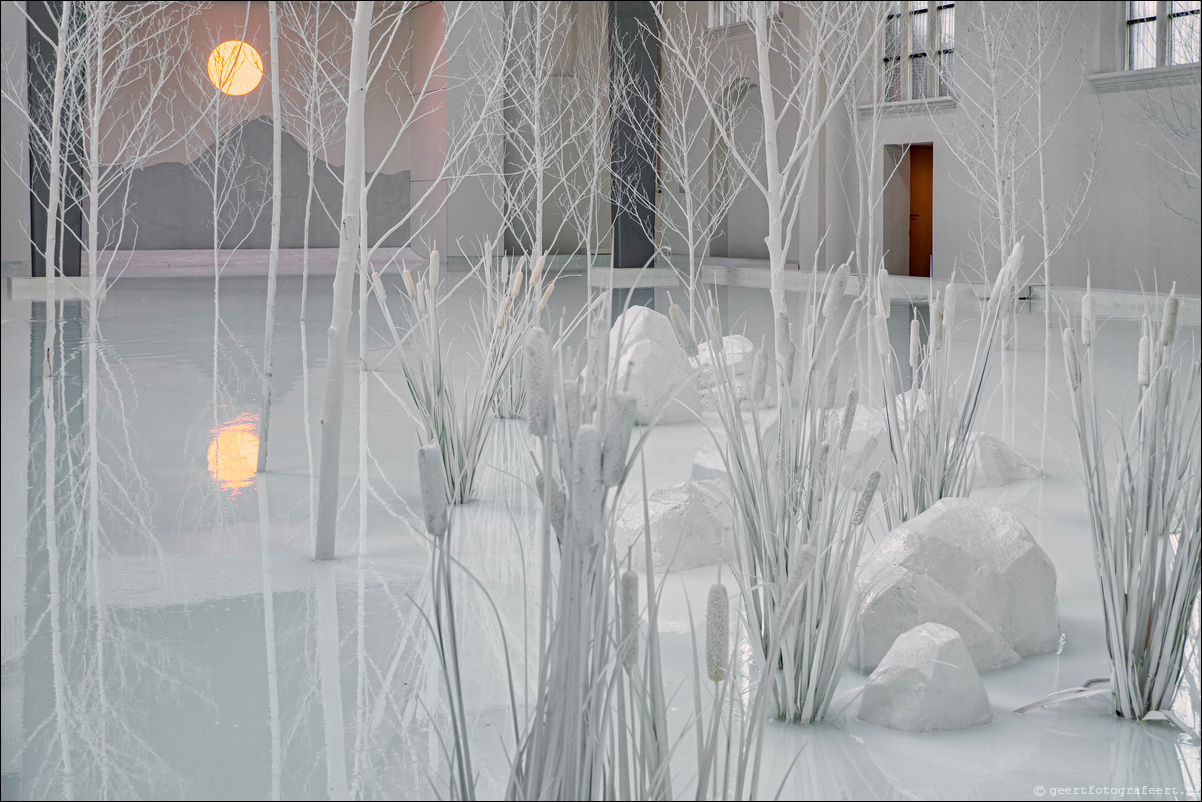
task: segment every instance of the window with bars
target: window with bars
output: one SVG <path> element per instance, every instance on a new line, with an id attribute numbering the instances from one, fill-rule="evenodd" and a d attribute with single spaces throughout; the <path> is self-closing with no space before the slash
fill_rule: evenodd
<path id="1" fill-rule="evenodd" d="M 717 0 L 709 3 L 709 28 L 719 28 L 749 22 L 751 18 L 752 4 L 749 0 Z M 769 2 L 768 11 L 769 16 L 778 16 L 778 2 Z"/>
<path id="2" fill-rule="evenodd" d="M 937 0 L 919 0 L 915 2 L 890 2 L 885 29 L 884 67 L 885 101 L 892 102 L 950 96 L 953 91 L 955 3 Z"/>
<path id="3" fill-rule="evenodd" d="M 1134 70 L 1195 63 L 1199 61 L 1200 18 L 1202 14 L 1202 1 L 1184 2 L 1177 0 L 1130 0 L 1127 4 L 1127 69 Z"/>

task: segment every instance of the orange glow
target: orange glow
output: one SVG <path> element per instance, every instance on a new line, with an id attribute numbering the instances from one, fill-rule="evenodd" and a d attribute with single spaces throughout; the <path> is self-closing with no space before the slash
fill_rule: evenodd
<path id="1" fill-rule="evenodd" d="M 257 436 L 257 420 L 255 415 L 245 414 L 213 431 L 213 438 L 208 447 L 208 470 L 214 481 L 225 490 L 237 490 L 250 485 L 255 481 L 259 443 Z"/>
<path id="2" fill-rule="evenodd" d="M 238 40 L 230 40 L 220 44 L 212 51 L 207 64 L 208 77 L 215 86 L 227 95 L 242 96 L 254 90 L 263 78 L 263 65 L 260 55 L 253 46 Z"/>

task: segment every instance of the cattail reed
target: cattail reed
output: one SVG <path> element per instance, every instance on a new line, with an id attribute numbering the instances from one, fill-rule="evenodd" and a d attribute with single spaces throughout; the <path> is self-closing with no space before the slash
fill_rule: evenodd
<path id="1" fill-rule="evenodd" d="M 1080 387 L 1081 379 L 1081 372 L 1078 358 L 1076 341 L 1071 329 L 1066 328 L 1062 333 L 1062 337 L 1066 370 L 1071 389 L 1075 391 Z"/>
<path id="2" fill-rule="evenodd" d="M 954 318 L 956 302 L 956 291 L 953 273 L 953 280 L 948 283 L 943 294 L 943 312 L 944 326 L 948 331 L 949 335 L 954 322 Z"/>
<path id="3" fill-rule="evenodd" d="M 512 298 L 506 297 L 505 303 L 502 306 L 497 318 L 496 328 L 499 330 L 504 329 L 506 324 L 512 301 Z"/>
<path id="4" fill-rule="evenodd" d="M 711 305 L 708 309 L 709 320 L 712 331 L 711 335 L 716 348 L 721 348 L 723 335 L 720 313 L 717 305 Z"/>
<path id="5" fill-rule="evenodd" d="M 1138 383 L 1143 387 L 1147 387 L 1150 382 L 1151 364 L 1151 341 L 1146 334 L 1140 337 L 1137 370 Z"/>
<path id="6" fill-rule="evenodd" d="M 378 271 L 374 271 L 371 277 L 373 288 L 380 300 L 386 303 L 387 299 L 387 295 L 386 290 L 382 282 L 380 274 Z"/>
<path id="7" fill-rule="evenodd" d="M 1095 329 L 1095 319 L 1094 298 L 1091 292 L 1087 291 L 1082 299 L 1081 306 L 1081 341 L 1084 346 L 1088 347 L 1092 345 L 1093 334 Z"/>
<path id="8" fill-rule="evenodd" d="M 706 657 L 707 675 L 713 682 L 719 682 L 726 678 L 726 668 L 729 649 L 729 598 L 725 586 L 719 582 L 712 585 L 708 593 L 706 624 Z"/>
<path id="9" fill-rule="evenodd" d="M 530 433 L 536 437 L 547 437 L 550 432 L 552 413 L 552 396 L 549 360 L 549 338 L 545 330 L 539 327 L 533 327 L 526 335 L 524 350 L 523 372 L 526 383 L 526 407 Z"/>
<path id="10" fill-rule="evenodd" d="M 777 315 L 775 322 L 775 344 L 778 349 L 790 341 L 790 322 L 787 314 L 783 312 Z"/>
<path id="11" fill-rule="evenodd" d="M 437 249 L 432 249 L 430 256 L 430 263 L 429 272 L 430 286 L 436 289 L 440 280 L 440 256 Z"/>
<path id="12" fill-rule="evenodd" d="M 912 320 L 910 325 L 909 360 L 910 367 L 915 370 L 919 367 L 921 360 L 922 346 L 920 338 L 920 323 L 916 316 Z"/>
<path id="13" fill-rule="evenodd" d="M 856 388 L 852 388 L 848 393 L 844 411 L 838 446 L 841 450 L 846 448 L 848 443 L 858 406 L 858 392 Z"/>
<path id="14" fill-rule="evenodd" d="M 560 448 L 563 449 L 566 444 L 570 443 L 575 432 L 580 423 L 581 409 L 581 404 L 578 384 L 575 380 L 567 379 L 562 382 L 562 397 L 564 409 L 564 415 L 560 422 L 561 426 L 560 433 Z"/>
<path id="15" fill-rule="evenodd" d="M 849 263 L 843 263 L 836 271 L 831 280 L 830 287 L 824 302 L 822 313 L 827 319 L 832 319 L 837 312 L 846 288 L 850 274 L 850 267 Z"/>
<path id="16" fill-rule="evenodd" d="M 553 280 L 547 287 L 538 306 L 538 311 L 543 311 L 551 296 L 555 286 L 555 282 Z"/>
<path id="17" fill-rule="evenodd" d="M 785 385 L 791 385 L 792 383 L 797 356 L 798 350 L 796 346 L 791 340 L 786 343 L 787 355 L 785 365 Z"/>
<path id="18" fill-rule="evenodd" d="M 882 267 L 878 272 L 877 282 L 878 296 L 878 310 L 881 316 L 885 318 L 889 317 L 891 310 L 891 304 L 889 280 L 889 273 Z"/>
<path id="19" fill-rule="evenodd" d="M 552 477 L 549 490 L 545 487 L 543 475 L 540 473 L 536 478 L 536 486 L 541 503 L 545 499 L 547 520 L 561 544 L 566 514 L 566 496 L 562 488 L 556 480 Z"/>
<path id="20" fill-rule="evenodd" d="M 415 299 L 417 295 L 416 287 L 415 287 L 411 271 L 407 268 L 402 271 L 402 277 L 407 293 L 411 299 Z"/>
<path id="21" fill-rule="evenodd" d="M 752 375 L 752 398 L 758 404 L 763 402 L 766 391 L 767 363 L 767 357 L 762 347 L 756 350 L 753 362 Z"/>
<path id="22" fill-rule="evenodd" d="M 442 537 L 448 530 L 448 505 L 445 487 L 444 465 L 441 452 L 437 444 L 420 447 L 418 455 L 419 466 L 419 481 L 425 524 L 428 533 L 435 537 Z"/>
<path id="23" fill-rule="evenodd" d="M 620 579 L 619 612 L 622 661 L 627 670 L 633 670 L 638 658 L 639 584 L 638 575 L 632 571 L 628 570 L 622 574 Z"/>
<path id="24" fill-rule="evenodd" d="M 428 296 L 427 287 L 424 279 L 419 279 L 416 287 L 418 311 L 420 315 L 425 316 L 428 312 L 432 311 L 432 307 L 428 303 Z"/>
<path id="25" fill-rule="evenodd" d="M 536 261 L 533 269 L 531 273 L 530 282 L 531 287 L 537 287 L 542 276 L 545 266 L 545 255 L 540 255 Z"/>
<path id="26" fill-rule="evenodd" d="M 1175 281 L 1171 289 L 1169 297 L 1164 308 L 1160 336 L 1160 346 L 1165 347 L 1171 346 L 1174 340 L 1177 326 L 1179 300 L 1175 294 Z"/>
<path id="27" fill-rule="evenodd" d="M 672 303 L 669 309 L 669 316 L 679 343 L 690 358 L 696 358 L 699 353 L 698 344 L 681 308 L 678 304 Z"/>
<path id="28" fill-rule="evenodd" d="M 858 297 L 853 300 L 849 311 L 841 327 L 837 337 L 835 346 L 836 350 L 849 341 L 855 328 L 858 324 L 859 318 L 864 306 L 864 302 L 862 297 Z"/>
<path id="29" fill-rule="evenodd" d="M 585 543 L 592 546 L 592 535 L 600 523 L 605 491 L 601 478 L 601 435 L 597 426 L 590 423 L 579 426 L 572 447 L 572 484 L 571 511 L 574 534 L 586 538 Z"/>
<path id="30" fill-rule="evenodd" d="M 777 634 L 777 638 L 783 640 L 783 632 L 797 607 L 796 603 L 803 587 L 810 579 L 815 561 L 815 551 L 812 545 L 807 545 L 802 548 L 788 572 L 789 576 L 788 584 L 779 600 L 774 621 L 774 630 Z"/>
<path id="31" fill-rule="evenodd" d="M 852 521 L 854 525 L 858 526 L 863 524 L 865 520 L 873 498 L 881 477 L 880 471 L 873 470 L 869 475 L 854 512 Z"/>
<path id="32" fill-rule="evenodd" d="M 890 344 L 888 330 L 885 315 L 878 314 L 873 317 L 873 330 L 878 350 L 882 354 L 890 354 Z"/>
<path id="33" fill-rule="evenodd" d="M 509 294 L 511 298 L 516 299 L 520 293 L 522 287 L 524 272 L 518 271 L 513 274 Z"/>
<path id="34" fill-rule="evenodd" d="M 827 410 L 835 407 L 837 402 L 837 390 L 839 379 L 839 360 L 837 355 L 832 358 L 824 388 L 825 393 L 823 405 Z"/>
<path id="35" fill-rule="evenodd" d="M 602 447 L 601 461 L 602 481 L 608 487 L 614 487 L 619 484 L 625 471 L 629 443 L 634 423 L 636 410 L 636 398 L 628 393 L 614 393 L 608 404 L 606 429 Z"/>

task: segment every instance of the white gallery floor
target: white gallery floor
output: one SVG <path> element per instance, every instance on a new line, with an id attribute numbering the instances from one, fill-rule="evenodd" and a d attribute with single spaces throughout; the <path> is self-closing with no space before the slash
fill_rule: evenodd
<path id="1" fill-rule="evenodd" d="M 3 798 L 430 798 L 430 779 L 444 775 L 437 734 L 445 712 L 420 606 L 429 602 L 428 554 L 420 536 L 416 430 L 404 406 L 405 388 L 374 313 L 365 375 L 348 366 L 339 555 L 334 563 L 313 562 L 310 525 L 331 296 L 328 278 L 312 282 L 306 327 L 298 325 L 300 280 L 289 275 L 280 281 L 269 473 L 254 476 L 266 281 L 242 276 L 221 281 L 220 317 L 215 319 L 212 279 L 131 277 L 114 282 L 101 309 L 96 376 L 87 375 L 87 304 L 63 303 L 60 344 L 66 357 L 56 382 L 54 514 L 47 516 L 47 429 L 42 409 L 44 304 L 2 301 L 2 428 Z M 1053 337 L 1049 415 L 1044 421 L 1044 318 L 1019 315 L 1014 449 L 1045 469 L 1046 477 L 974 492 L 1017 513 L 1056 565 L 1062 649 L 983 675 L 996 720 L 972 729 L 929 736 L 896 732 L 854 719 L 864 675 L 847 668 L 831 721 L 810 727 L 770 723 L 764 789 L 785 799 L 1020 799 L 1057 794 L 1102 798 L 1199 798 L 1199 743 L 1168 723 L 1133 723 L 1115 717 L 1103 695 L 1016 714 L 1012 710 L 1109 672 L 1075 432 L 1065 405 L 1059 337 Z M 539 561 L 530 530 L 536 507 L 525 424 L 499 422 L 479 500 L 456 510 L 456 554 L 492 593 L 505 628 L 504 638 L 482 595 L 466 587 L 461 638 L 482 798 L 501 797 L 508 769 L 503 658 L 505 643 L 521 659 Z M 703 623 L 706 590 L 719 571 L 712 567 L 667 575 L 661 622 L 674 730 L 684 730 L 691 707 L 691 616 Z M 1098 370 L 1109 378 L 1101 404 L 1121 417 L 1134 399 L 1137 322 L 1115 319 L 1100 326 Z M 697 423 L 657 428 L 646 451 L 647 484 L 653 488 L 689 479 L 696 452 L 711 435 Z M 770 338 L 767 293 L 730 287 L 720 299 L 730 330 Z M 1189 663 L 1175 712 L 1196 731 L 1199 724 L 1198 609 L 1195 605 Z M 1003 365 L 992 371 L 982 430 L 1001 435 Z M 588 293 L 582 276 L 560 278 L 551 307 L 578 310 Z M 90 509 L 86 477 L 93 447 L 100 467 L 98 509 Z M 92 391 L 97 394 L 99 425 L 93 446 L 83 421 Z M 368 392 L 364 459 L 360 460 L 360 391 Z M 895 311 L 897 349 L 905 348 L 905 315 Z M 673 767 L 682 778 L 691 771 L 684 756 Z M 1178 336 L 1198 340 L 1196 326 Z"/>

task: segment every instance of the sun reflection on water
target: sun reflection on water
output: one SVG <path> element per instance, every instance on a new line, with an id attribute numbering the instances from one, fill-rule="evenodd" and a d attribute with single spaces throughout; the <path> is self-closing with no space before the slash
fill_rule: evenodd
<path id="1" fill-rule="evenodd" d="M 235 492 L 250 485 L 255 479 L 259 444 L 257 433 L 258 416 L 251 413 L 245 413 L 211 431 L 212 438 L 209 445 L 207 455 L 208 470 L 212 479 L 224 490 Z"/>

